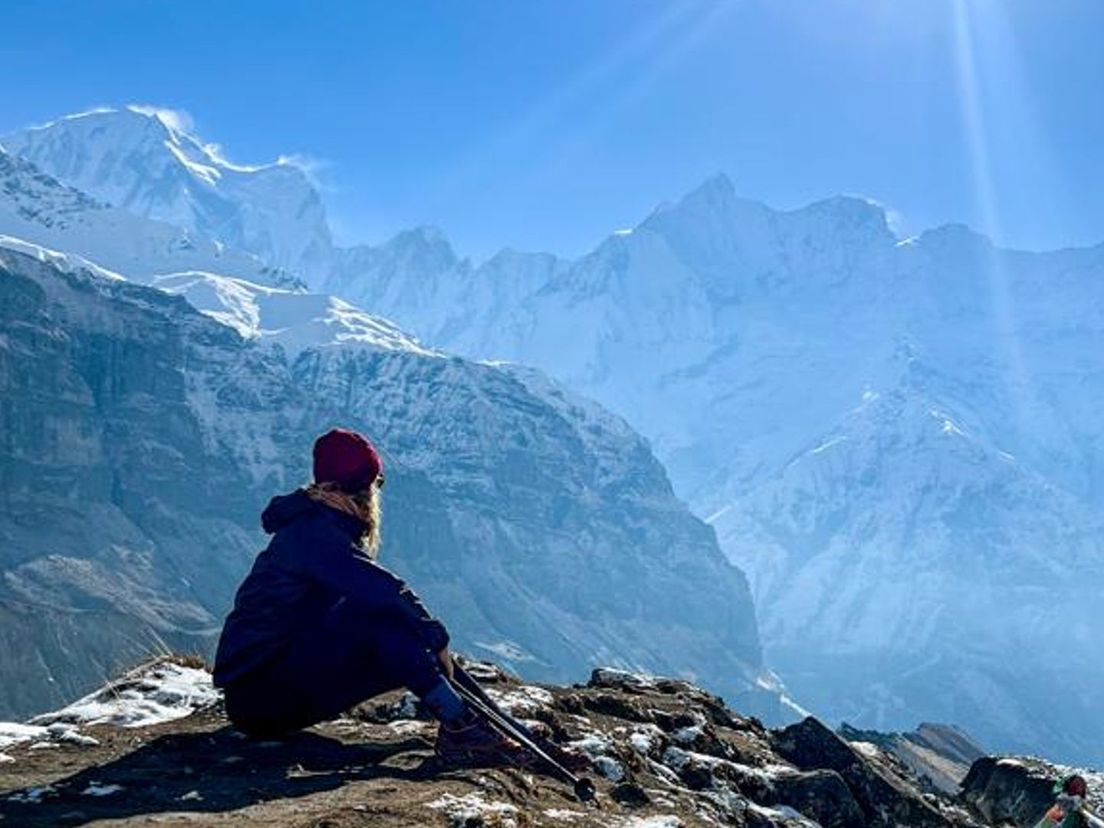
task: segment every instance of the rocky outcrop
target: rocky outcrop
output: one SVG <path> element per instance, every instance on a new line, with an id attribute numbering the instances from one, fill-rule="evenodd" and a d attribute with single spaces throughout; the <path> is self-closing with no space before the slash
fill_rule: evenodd
<path id="1" fill-rule="evenodd" d="M 863 815 L 863 824 L 883 828 L 905 825 L 915 828 L 940 828 L 954 824 L 949 816 L 917 794 L 915 785 L 877 767 L 818 720 L 811 717 L 775 733 L 771 743 L 781 756 L 804 770 L 825 769 L 837 773 L 846 784 Z"/>
<path id="2" fill-rule="evenodd" d="M 0 765 L 0 816 L 27 828 L 117 819 L 111 825 L 130 826 L 171 819 L 215 826 L 448 826 L 452 828 L 530 828 L 560 826 L 619 828 L 691 828 L 725 825 L 747 828 L 857 828 L 979 825 L 945 799 L 928 802 L 906 777 L 894 777 L 869 765 L 822 725 L 811 720 L 787 731 L 774 732 L 726 707 L 718 698 L 682 681 L 598 669 L 587 684 L 565 687 L 528 685 L 487 663 L 468 666 L 501 705 L 587 757 L 598 791 L 597 808 L 575 802 L 568 787 L 531 770 L 449 768 L 432 758 L 433 723 L 420 718 L 411 697 L 393 694 L 369 701 L 340 718 L 279 742 L 252 743 L 228 727 L 218 704 L 203 703 L 202 675 L 188 668 L 165 669 L 158 679 L 133 673 L 117 691 L 126 703 L 96 707 L 88 700 L 40 720 L 38 731 L 6 749 L 11 760 Z M 189 684 L 202 701 L 196 713 L 157 724 L 126 714 L 137 706 L 141 686 L 175 716 L 188 709 L 189 698 L 181 689 Z M 87 709 L 111 723 L 88 724 Z"/>
<path id="3" fill-rule="evenodd" d="M 902 766 L 908 774 L 918 779 L 926 790 L 951 795 L 957 794 L 973 763 L 985 755 L 985 751 L 962 730 L 953 726 L 924 723 L 913 731 L 905 733 L 887 733 L 857 729 L 845 723 L 838 730 L 839 735 L 868 758 Z"/>
<path id="4" fill-rule="evenodd" d="M 1033 828 L 1056 799 L 1053 790 L 1055 781 L 1073 772 L 1080 773 L 1088 782 L 1090 807 L 1099 812 L 1104 811 L 1104 774 L 1057 765 L 1037 758 L 1025 757 L 983 757 L 974 763 L 962 785 L 962 798 L 979 817 L 994 825 Z"/>

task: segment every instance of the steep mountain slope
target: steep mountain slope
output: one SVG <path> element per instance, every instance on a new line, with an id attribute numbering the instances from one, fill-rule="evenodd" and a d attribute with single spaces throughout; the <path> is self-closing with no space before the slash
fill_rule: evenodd
<path id="1" fill-rule="evenodd" d="M 267 284 L 295 285 L 297 279 L 286 271 L 271 266 L 257 257 L 209 240 L 191 231 L 156 220 L 147 219 L 98 201 L 42 172 L 32 164 L 7 152 L 0 146 L 0 233 L 91 259 L 110 269 L 128 274 L 130 278 L 145 281 L 157 274 L 191 269 L 215 271 Z"/>
<path id="2" fill-rule="evenodd" d="M 233 592 L 261 541 L 256 518 L 267 497 L 306 480 L 311 439 L 335 422 L 366 430 L 385 449 L 388 477 L 384 557 L 407 576 L 449 624 L 459 647 L 495 653 L 529 676 L 554 678 L 607 662 L 693 677 L 734 697 L 756 692 L 762 666 L 747 582 L 721 555 L 712 532 L 675 499 L 661 467 L 640 438 L 611 416 L 597 417 L 545 388 L 541 397 L 507 371 L 425 351 L 383 322 L 341 316 L 344 308 L 308 295 L 254 288 L 258 335 L 244 341 L 235 329 L 198 312 L 178 296 L 96 273 L 73 261 L 19 251 L 0 247 L 0 435 L 0 601 L 5 715 L 42 709 L 90 687 L 119 665 L 163 646 L 208 652 Z M 216 277 L 185 274 L 172 285 L 182 291 L 219 284 Z M 246 288 L 227 279 L 223 294 Z M 308 348 L 309 333 L 329 336 Z"/>
<path id="3" fill-rule="evenodd" d="M 870 397 L 840 424 L 713 521 L 736 560 L 747 565 L 773 661 L 799 699 L 822 693 L 821 712 L 828 717 L 885 726 L 917 708 L 948 721 L 966 722 L 983 739 L 1021 750 L 1060 739 L 1069 751 L 1088 756 L 1096 754 L 1094 720 L 1099 707 L 1098 599 L 1104 585 L 1104 523 L 1076 500 L 1006 454 L 973 435 L 950 409 L 912 389 Z M 1055 704 L 1055 681 L 1061 685 L 1061 703 Z"/>
<path id="4" fill-rule="evenodd" d="M 104 202 L 146 218 L 153 219 L 258 256 L 268 265 L 308 276 L 327 264 L 333 247 L 320 196 L 304 171 L 286 160 L 259 166 L 234 165 L 221 156 L 216 147 L 203 143 L 184 129 L 172 113 L 137 106 L 121 109 L 91 111 L 0 137 L 0 141 L 9 151 L 34 163 L 39 169 Z"/>

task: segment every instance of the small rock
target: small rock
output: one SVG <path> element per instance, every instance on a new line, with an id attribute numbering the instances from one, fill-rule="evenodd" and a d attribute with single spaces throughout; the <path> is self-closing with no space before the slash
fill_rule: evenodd
<path id="1" fill-rule="evenodd" d="M 613 799 L 623 805 L 630 807 L 641 807 L 650 803 L 651 799 L 646 792 L 640 785 L 630 782 L 625 782 L 615 786 L 609 794 Z"/>

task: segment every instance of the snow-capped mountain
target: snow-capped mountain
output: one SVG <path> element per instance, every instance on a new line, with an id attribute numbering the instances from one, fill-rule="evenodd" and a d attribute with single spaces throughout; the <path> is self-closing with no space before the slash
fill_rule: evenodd
<path id="1" fill-rule="evenodd" d="M 459 258 L 440 229 L 424 227 L 406 231 L 377 246 L 364 245 L 338 251 L 332 271 L 321 284 L 321 289 L 367 308 L 390 308 L 401 313 L 404 322 L 437 341 L 452 341 L 457 335 L 474 336 L 490 327 L 514 323 L 513 313 L 524 299 L 564 271 L 568 263 L 550 254 L 527 254 L 505 249 L 476 269 L 469 260 Z M 498 332 L 487 332 L 487 341 L 477 346 L 469 342 L 471 353 L 493 353 Z"/>
<path id="2" fill-rule="evenodd" d="M 1095 657 L 1099 626 L 1084 609 L 1104 593 L 1098 532 L 1104 488 L 1104 370 L 1095 356 L 1104 349 L 1104 247 L 1037 254 L 998 250 L 980 235 L 952 225 L 903 241 L 892 233 L 880 206 L 844 196 L 787 212 L 739 198 L 728 179 L 717 177 L 575 262 L 542 266 L 540 257 L 519 255 L 505 271 L 476 268 L 450 280 L 412 270 L 401 274 L 409 287 L 376 294 L 374 309 L 410 326 L 425 342 L 462 353 L 535 365 L 621 414 L 651 440 L 681 494 L 716 525 L 727 553 L 748 571 L 760 600 L 765 643 L 804 705 L 862 726 L 907 727 L 924 718 L 958 721 L 995 747 L 1040 750 L 1096 762 L 1103 731 L 1083 723 L 1100 698 L 1090 690 L 1104 681 L 1104 662 Z M 1046 703 L 1052 675 L 1062 659 L 1077 665 L 1079 702 L 1064 707 Z M 850 470 L 841 478 L 803 475 L 805 454 Z M 486 296 L 496 284 L 524 285 L 519 296 L 460 303 L 457 284 L 471 297 Z M 804 535 L 788 524 L 809 512 L 818 516 Z M 425 286 L 447 281 L 436 303 Z M 977 579 L 989 571 L 1003 573 L 994 584 Z"/>
<path id="3" fill-rule="evenodd" d="M 262 542 L 256 519 L 268 496 L 306 481 L 313 436 L 337 422 L 365 430 L 382 445 L 388 470 L 384 559 L 404 573 L 445 620 L 460 650 L 491 653 L 532 677 L 575 676 L 594 665 L 610 663 L 694 677 L 733 696 L 763 697 L 759 645 L 746 579 L 721 554 L 712 531 L 675 499 L 662 468 L 643 440 L 613 415 L 577 401 L 548 381 L 426 350 L 389 324 L 338 301 L 194 272 L 167 276 L 157 290 L 20 241 L 0 242 L 0 409 L 2 497 L 0 504 L 0 642 L 4 716 L 40 710 L 96 685 L 123 663 L 164 648 L 208 652 L 239 581 Z"/>
<path id="4" fill-rule="evenodd" d="M 890 722 L 913 710 L 965 723 L 1006 749 L 1061 742 L 1067 752 L 1096 756 L 1095 731 L 1085 726 L 1099 713 L 1101 679 L 1098 604 L 1104 588 L 1104 521 L 1082 503 L 971 430 L 962 417 L 922 389 L 902 387 L 885 394 L 868 393 L 862 403 L 745 498 L 738 500 L 712 520 L 727 550 L 749 573 L 772 663 L 798 698 L 821 697 L 821 714 L 845 721 Z M 1055 704 L 1055 682 L 1059 680 L 1061 703 Z"/>
<path id="5" fill-rule="evenodd" d="M 266 284 L 295 285 L 298 279 L 287 271 L 273 267 L 255 256 L 205 238 L 191 231 L 156 220 L 145 218 L 96 200 L 46 174 L 24 159 L 12 155 L 0 147 L 0 232 L 49 248 L 86 257 L 111 270 L 127 273 L 133 279 L 147 281 L 159 274 L 191 269 L 218 272 Z"/>
<path id="6" fill-rule="evenodd" d="M 305 172 L 293 162 L 283 161 L 257 166 L 234 164 L 225 159 L 215 146 L 202 142 L 187 131 L 174 113 L 144 106 L 90 111 L 0 137 L 0 143 L 12 153 L 31 161 L 42 171 L 99 200 L 139 216 L 153 219 L 260 257 L 268 265 L 309 278 L 328 266 L 333 244 L 320 195 Z"/>

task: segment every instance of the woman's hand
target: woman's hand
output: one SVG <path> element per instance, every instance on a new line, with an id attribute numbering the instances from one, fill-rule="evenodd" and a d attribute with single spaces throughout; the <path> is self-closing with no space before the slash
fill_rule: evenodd
<path id="1" fill-rule="evenodd" d="M 446 646 L 437 653 L 437 659 L 444 674 L 450 681 L 453 680 L 454 674 L 452 657 L 449 650 Z"/>

